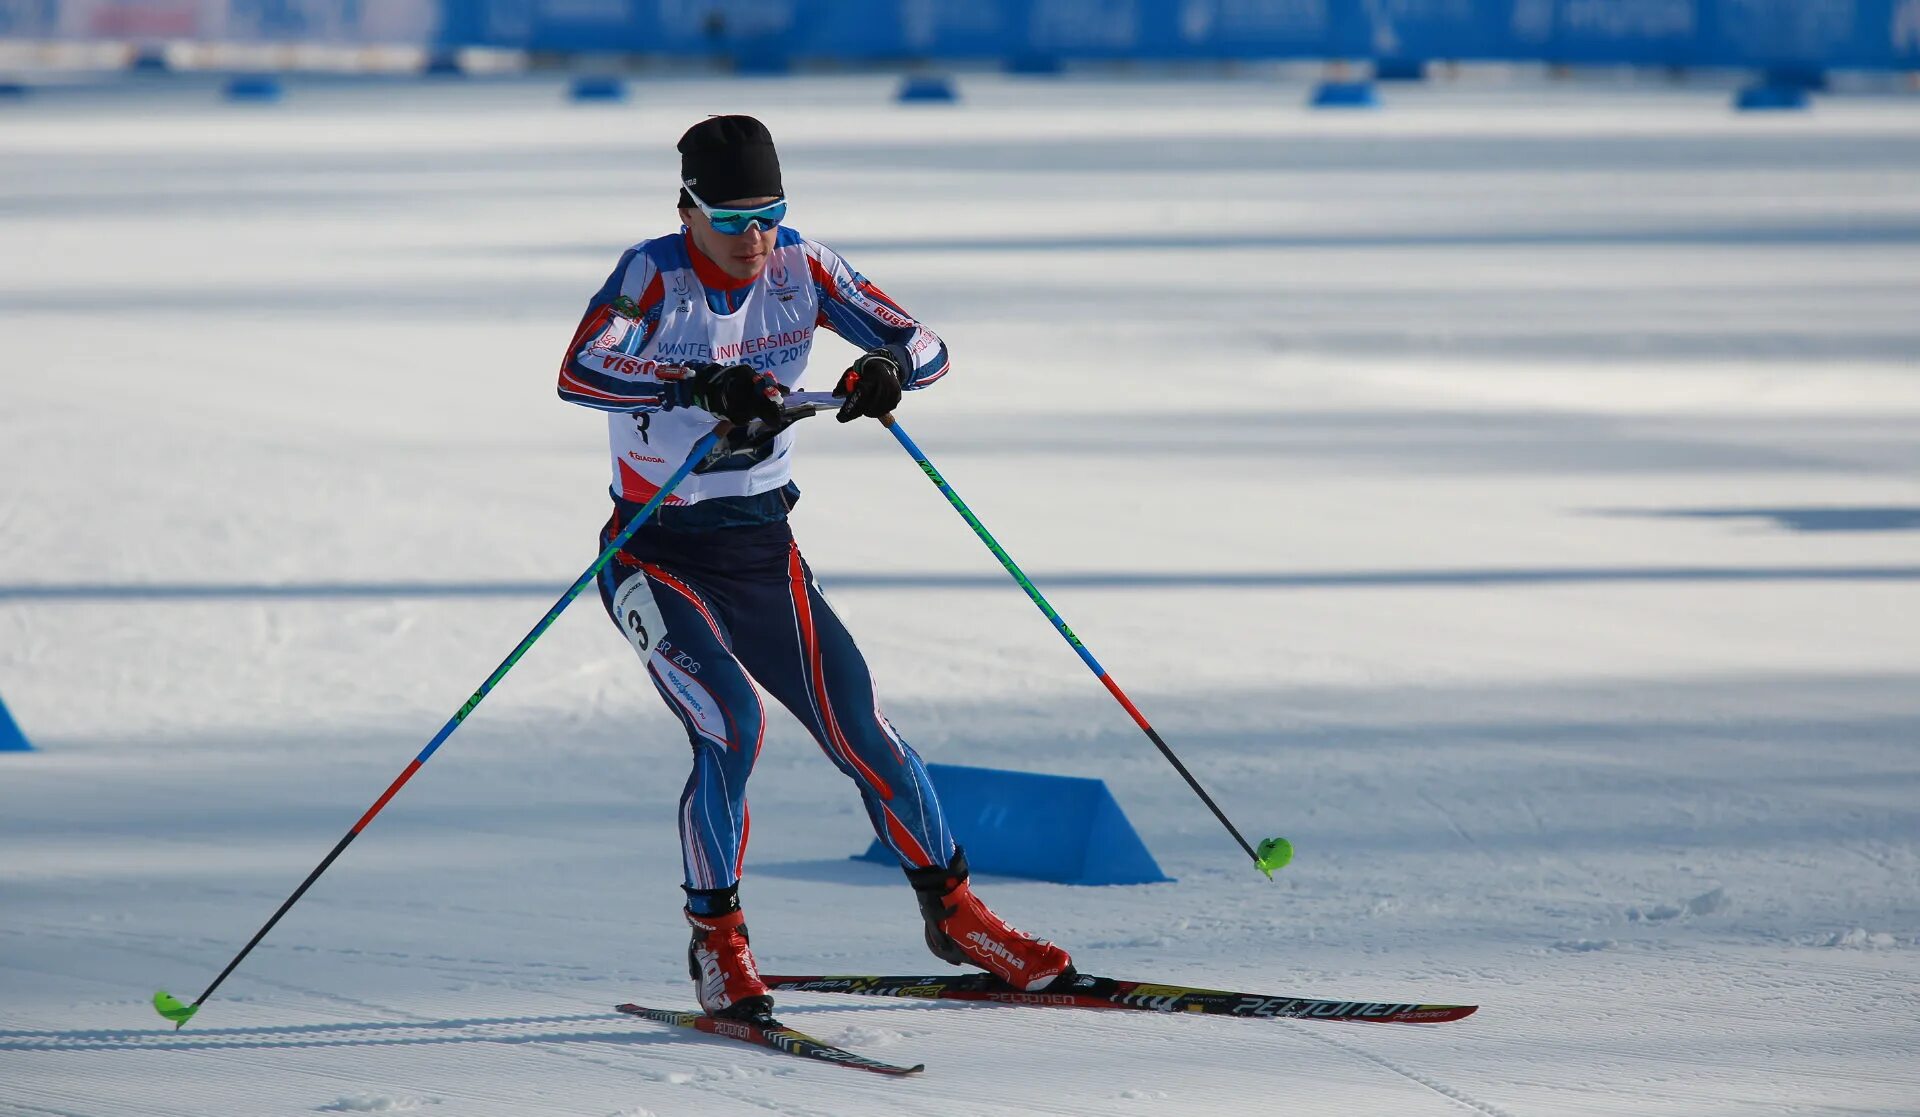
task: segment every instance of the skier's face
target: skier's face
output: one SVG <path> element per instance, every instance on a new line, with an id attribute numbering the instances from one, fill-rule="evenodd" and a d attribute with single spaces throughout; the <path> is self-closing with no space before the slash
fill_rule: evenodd
<path id="1" fill-rule="evenodd" d="M 778 235 L 778 226 L 762 228 L 756 225 L 737 235 L 727 235 L 716 230 L 705 214 L 698 209 L 682 208 L 679 215 L 691 232 L 696 246 L 725 273 L 737 279 L 756 278 L 764 267 Z M 776 196 L 736 199 L 711 204 L 717 209 L 754 209 L 778 201 Z"/>

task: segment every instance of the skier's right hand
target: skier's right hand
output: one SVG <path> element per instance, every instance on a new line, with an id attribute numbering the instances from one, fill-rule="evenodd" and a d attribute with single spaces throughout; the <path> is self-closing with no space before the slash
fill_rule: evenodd
<path id="1" fill-rule="evenodd" d="M 756 418 L 772 423 L 780 421 L 782 396 L 780 383 L 773 375 L 744 364 L 722 365 L 715 362 L 692 366 L 689 381 L 692 404 L 742 426 Z"/>

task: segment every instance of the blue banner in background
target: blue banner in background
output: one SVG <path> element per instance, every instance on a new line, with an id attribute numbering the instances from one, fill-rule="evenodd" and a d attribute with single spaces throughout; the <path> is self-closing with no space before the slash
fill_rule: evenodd
<path id="1" fill-rule="evenodd" d="M 568 54 L 600 53 L 732 59 L 881 64 L 919 59 L 1179 62 L 1276 59 L 1508 60 L 1579 64 L 1825 68 L 1920 69 L 1920 0 L 378 0 L 0 0 L 0 37 L 255 42 L 410 42 L 439 47 L 486 46 Z"/>
<path id="2" fill-rule="evenodd" d="M 1538 18 L 1529 13 L 1517 13 L 1515 0 L 1373 0 L 1367 6 L 1370 16 L 1370 53 L 1373 57 L 1422 60 L 1441 59 L 1496 59 L 1514 57 L 1520 48 L 1514 34 L 1520 16 Z"/>
<path id="3" fill-rule="evenodd" d="M 0 0 L 0 38 L 155 43 L 180 41 L 246 43 L 425 44 L 441 31 L 446 0 Z"/>
<path id="4" fill-rule="evenodd" d="M 1560 63 L 1761 67 L 1790 65 L 1895 69 L 1920 67 L 1920 0 L 1370 0 L 1375 58 L 1542 61 Z"/>
<path id="5" fill-rule="evenodd" d="M 926 58 L 1184 61 L 1347 58 L 1499 60 L 1600 64 L 1920 68 L 1920 0 L 865 0 L 445 0 L 444 42 L 566 52 L 600 51 L 720 56 L 767 48 L 793 58 L 872 63 Z"/>

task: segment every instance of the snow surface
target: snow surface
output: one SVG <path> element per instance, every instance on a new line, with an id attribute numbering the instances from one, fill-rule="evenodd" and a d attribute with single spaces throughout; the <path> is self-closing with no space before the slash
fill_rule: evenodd
<path id="1" fill-rule="evenodd" d="M 0 755 L 0 1113 L 38 1117 L 391 1113 L 454 1115 L 1595 1114 L 1920 1114 L 1920 104 L 1834 98 L 1807 115 L 1735 117 L 1722 90 L 1393 89 L 1382 113 L 1310 115 L 1299 88 L 1256 82 L 967 81 L 959 108 L 895 108 L 885 78 L 644 83 L 626 107 L 566 106 L 556 82 L 295 84 L 282 107 L 226 108 L 196 80 L 37 97 L 0 108 L 0 693 L 40 751 Z M 1103 1015 L 785 996 L 791 1024 L 928 1073 L 891 1082 L 619 1017 L 614 1002 L 687 1006 L 674 824 L 685 742 L 594 603 L 574 606 L 183 1032 L 168 1031 L 146 1004 L 156 986 L 194 997 L 589 561 L 606 508 L 603 420 L 553 398 L 552 372 L 579 309 L 626 244 L 669 227 L 674 137 L 704 112 L 754 111 L 781 137 L 797 227 L 837 247 L 950 339 L 959 371 L 901 409 L 908 428 L 1249 835 L 1287 834 L 1298 859 L 1267 884 L 878 426 L 815 422 L 803 434 L 801 541 L 871 658 L 894 721 L 931 760 L 1104 777 L 1177 884 L 1089 889 L 986 878 L 989 902 L 1098 972 L 1283 993 L 1482 1003 L 1471 1020 L 1430 1029 Z M 853 794 L 793 723 L 776 724 L 757 774 L 746 899 L 762 964 L 786 972 L 936 971 L 897 873 L 847 859 L 869 840 Z"/>

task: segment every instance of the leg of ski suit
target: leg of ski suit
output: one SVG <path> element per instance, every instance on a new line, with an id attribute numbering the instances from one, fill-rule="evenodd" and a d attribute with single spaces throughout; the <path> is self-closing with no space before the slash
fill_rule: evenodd
<path id="1" fill-rule="evenodd" d="M 785 523 L 727 530 L 724 548 L 674 547 L 649 540 L 607 567 L 599 588 L 611 616 L 616 593 L 632 577 L 645 577 L 666 626 L 646 663 L 656 688 L 686 726 L 695 761 L 681 801 L 680 825 L 688 889 L 725 889 L 739 880 L 749 826 L 745 787 L 763 738 L 765 718 L 754 680 L 805 725 L 832 762 L 858 786 L 875 832 L 909 870 L 947 865 L 956 849 L 922 761 L 880 713 L 869 669 L 850 635 L 821 594 Z"/>

